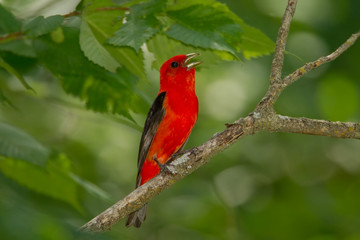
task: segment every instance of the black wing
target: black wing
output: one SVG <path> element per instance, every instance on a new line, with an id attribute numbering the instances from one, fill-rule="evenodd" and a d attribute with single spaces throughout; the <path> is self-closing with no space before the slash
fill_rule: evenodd
<path id="1" fill-rule="evenodd" d="M 137 188 L 140 184 L 140 173 L 145 160 L 147 154 L 154 138 L 155 134 L 160 123 L 164 117 L 166 111 L 164 107 L 163 108 L 163 104 L 166 94 L 166 92 L 161 92 L 157 97 L 153 103 L 148 113 L 141 139 L 140 144 L 138 156 L 138 170 L 136 186 Z"/>

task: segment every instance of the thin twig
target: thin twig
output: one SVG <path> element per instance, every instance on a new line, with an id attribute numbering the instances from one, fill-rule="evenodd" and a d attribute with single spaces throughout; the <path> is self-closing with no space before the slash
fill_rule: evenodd
<path id="1" fill-rule="evenodd" d="M 280 29 L 279 30 L 275 48 L 270 77 L 270 83 L 277 82 L 281 81 L 281 75 L 283 63 L 284 55 L 285 48 L 288 34 L 290 28 L 290 24 L 291 22 L 296 9 L 297 0 L 288 0 L 288 4 L 283 17 Z"/>
<path id="2" fill-rule="evenodd" d="M 348 38 L 346 42 L 345 42 L 333 52 L 330 54 L 326 56 L 320 58 L 315 61 L 306 64 L 287 76 L 285 77 L 283 81 L 285 86 L 288 86 L 297 80 L 302 76 L 308 72 L 324 64 L 334 60 L 338 57 L 356 42 L 356 41 L 360 36 L 360 31 L 354 34 L 353 34 Z"/>
<path id="3" fill-rule="evenodd" d="M 13 38 L 18 38 L 24 35 L 24 32 L 20 31 L 21 32 L 11 33 L 10 34 L 0 37 L 0 43 L 3 41 Z"/>
<path id="4" fill-rule="evenodd" d="M 297 0 L 288 0 L 288 3 L 284 13 L 280 28 L 278 34 L 275 47 L 270 76 L 270 83 L 269 88 L 267 92 L 263 98 L 258 106 L 256 111 L 260 111 L 260 107 L 264 111 L 268 112 L 268 114 L 273 114 L 274 110 L 273 106 L 277 97 L 281 93 L 277 90 L 282 87 L 280 86 L 283 84 L 281 80 L 281 76 L 284 57 L 285 48 L 290 27 L 291 22 L 296 9 Z"/>
<path id="5" fill-rule="evenodd" d="M 355 43 L 360 36 L 360 31 L 354 34 L 353 34 L 339 47 L 335 51 L 330 54 L 326 56 L 321 57 L 313 62 L 308 63 L 294 71 L 294 72 L 286 76 L 282 81 L 271 84 L 267 92 L 262 100 L 258 106 L 256 111 L 259 111 L 260 108 L 265 109 L 267 106 L 269 111 L 273 110 L 273 106 L 277 99 L 285 88 L 300 78 L 305 74 L 314 69 L 324 64 L 334 60 L 338 57 L 350 47 Z"/>

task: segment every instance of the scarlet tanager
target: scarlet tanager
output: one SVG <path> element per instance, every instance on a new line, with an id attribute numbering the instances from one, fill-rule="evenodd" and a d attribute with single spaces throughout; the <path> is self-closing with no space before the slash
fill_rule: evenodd
<path id="1" fill-rule="evenodd" d="M 194 67 L 202 62 L 191 62 L 189 61 L 200 54 L 192 53 L 186 55 L 178 55 L 171 58 L 162 65 L 160 71 L 160 90 L 148 113 L 141 139 L 138 156 L 138 170 L 136 184 L 136 188 L 142 185 L 157 175 L 166 162 L 170 159 L 172 155 L 182 150 L 190 134 L 197 119 L 198 111 L 198 100 L 195 91 L 195 72 Z M 146 211 L 147 205 L 129 215 L 126 224 L 127 227 L 131 226 L 140 227 L 146 216 Z"/>

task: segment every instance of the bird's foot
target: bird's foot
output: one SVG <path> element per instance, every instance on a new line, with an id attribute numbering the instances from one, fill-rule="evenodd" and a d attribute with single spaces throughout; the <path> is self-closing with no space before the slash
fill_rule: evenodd
<path id="1" fill-rule="evenodd" d="M 192 151 L 192 149 L 188 149 L 190 150 L 186 150 L 175 153 L 171 155 L 169 162 L 179 157 L 180 156 L 181 156 L 187 153 Z"/>
<path id="2" fill-rule="evenodd" d="M 177 172 L 173 169 L 174 168 L 168 165 L 160 163 L 156 157 L 155 155 L 153 158 L 153 159 L 158 165 L 160 169 L 160 171 L 165 173 L 175 175 L 176 173 Z"/>

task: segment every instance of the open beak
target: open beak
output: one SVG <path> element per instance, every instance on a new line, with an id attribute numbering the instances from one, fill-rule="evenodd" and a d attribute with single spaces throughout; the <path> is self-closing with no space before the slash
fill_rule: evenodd
<path id="1" fill-rule="evenodd" d="M 202 63 L 200 62 L 193 62 L 189 63 L 189 61 L 197 56 L 201 55 L 197 53 L 189 53 L 191 54 L 187 54 L 186 57 L 186 58 L 184 62 L 184 66 L 187 67 L 187 71 L 188 71 L 198 65 Z"/>

